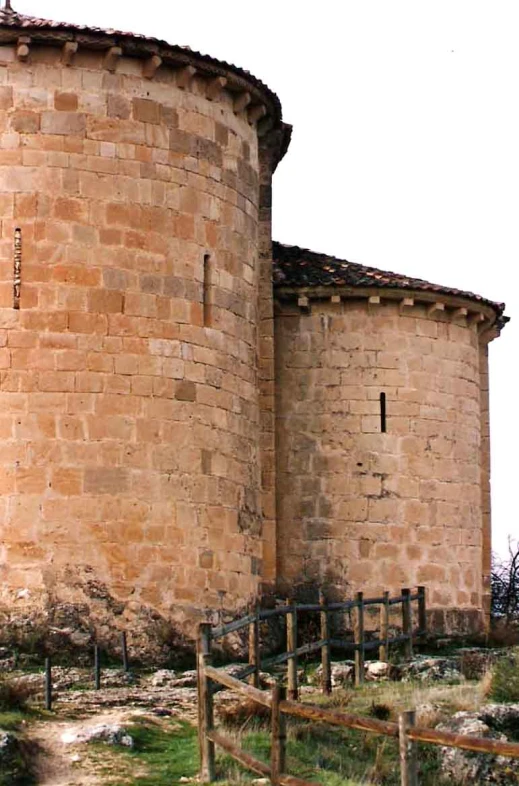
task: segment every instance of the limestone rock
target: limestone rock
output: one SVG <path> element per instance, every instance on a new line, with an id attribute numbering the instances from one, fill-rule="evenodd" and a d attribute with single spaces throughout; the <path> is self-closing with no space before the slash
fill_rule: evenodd
<path id="1" fill-rule="evenodd" d="M 451 779 L 456 783 L 472 783 L 480 785 L 487 784 L 497 784 L 501 786 L 519 784 L 519 761 L 504 757 L 483 753 L 476 753 L 448 747 L 441 747 L 441 769 L 444 776 Z M 483 721 L 477 712 L 457 712 L 452 718 L 436 727 L 439 731 L 446 731 L 471 736 L 495 739 L 506 741 L 506 736 L 493 730 Z"/>
<path id="2" fill-rule="evenodd" d="M 128 733 L 125 728 L 117 724 L 100 724 L 95 726 L 85 727 L 72 731 L 65 731 L 61 737 L 61 741 L 65 744 L 83 744 L 93 742 L 101 741 L 111 745 L 120 745 L 126 747 L 132 748 L 134 744 L 133 738 Z"/>
<path id="3" fill-rule="evenodd" d="M 172 685 L 177 679 L 177 674 L 175 671 L 167 669 L 160 669 L 152 675 L 150 680 L 153 687 L 162 687 L 168 685 Z"/>
<path id="4" fill-rule="evenodd" d="M 493 729 L 504 733 L 511 732 L 516 736 L 519 732 L 519 703 L 511 704 L 489 704 L 484 706 L 480 709 L 478 714 L 480 719 Z"/>
<path id="5" fill-rule="evenodd" d="M 402 681 L 428 681 L 451 680 L 459 681 L 464 679 L 461 671 L 459 659 L 455 658 L 439 657 L 417 656 L 410 662 L 402 666 Z"/>
<path id="6" fill-rule="evenodd" d="M 8 732 L 6 732 L 0 729 L 0 762 L 8 758 L 14 751 L 16 747 L 16 739 L 14 735 Z"/>
<path id="7" fill-rule="evenodd" d="M 354 672 L 355 668 L 354 661 L 345 660 L 347 661 L 342 661 L 332 662 L 331 667 L 331 678 L 332 688 L 345 686 L 351 684 L 354 678 Z M 309 679 L 310 684 L 322 685 L 322 666 L 320 665 Z"/>
<path id="8" fill-rule="evenodd" d="M 382 661 L 369 661 L 365 663 L 365 679 L 369 681 L 380 681 L 389 679 L 394 677 L 396 672 L 390 663 Z"/>

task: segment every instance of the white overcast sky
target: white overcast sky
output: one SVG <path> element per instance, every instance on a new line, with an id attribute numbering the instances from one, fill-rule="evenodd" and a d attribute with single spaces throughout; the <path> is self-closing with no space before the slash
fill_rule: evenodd
<path id="1" fill-rule="evenodd" d="M 280 96 L 286 121 L 294 125 L 292 144 L 274 179 L 274 238 L 366 264 L 477 292 L 497 301 L 504 301 L 513 320 L 491 346 L 491 396 L 493 519 L 494 549 L 505 551 L 507 535 L 519 536 L 519 520 L 515 489 L 519 430 L 515 365 L 519 335 L 519 45 L 519 4 L 513 0 L 389 0 L 265 0 L 253 3 L 242 0 L 161 0 L 92 0 L 72 3 L 61 0 L 12 0 L 19 12 L 60 20 L 126 30 L 164 38 L 248 69 Z"/>

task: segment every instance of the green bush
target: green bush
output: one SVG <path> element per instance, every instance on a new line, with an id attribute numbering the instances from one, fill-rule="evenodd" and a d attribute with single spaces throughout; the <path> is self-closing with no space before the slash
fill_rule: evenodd
<path id="1" fill-rule="evenodd" d="M 499 659 L 492 668 L 492 673 L 489 694 L 489 698 L 497 702 L 510 703 L 519 702 L 519 652 L 515 651 L 508 656 Z"/>

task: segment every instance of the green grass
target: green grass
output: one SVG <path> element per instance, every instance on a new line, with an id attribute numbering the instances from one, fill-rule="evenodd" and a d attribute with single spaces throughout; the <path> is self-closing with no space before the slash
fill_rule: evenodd
<path id="1" fill-rule="evenodd" d="M 400 777 L 398 763 L 398 744 L 396 740 L 349 730 L 345 730 L 314 723 L 297 723 L 289 727 L 287 743 L 287 772 L 292 775 L 328 786 L 367 786 L 373 784 L 388 786 L 400 786 Z M 424 746 L 420 753 L 420 783 L 424 786 L 438 786 L 438 755 L 432 748 Z M 243 736 L 241 740 L 242 747 L 257 758 L 268 763 L 270 754 L 270 741 L 267 731 L 256 731 Z M 258 777 L 245 771 L 227 755 L 218 760 L 218 775 L 221 780 L 234 783 Z"/>
<path id="2" fill-rule="evenodd" d="M 293 721 L 289 723 L 287 745 L 287 770 L 290 774 L 328 786 L 399 786 L 398 745 L 396 740 L 319 724 Z M 115 786 L 170 786 L 179 782 L 182 777 L 195 778 L 199 767 L 196 729 L 188 724 L 176 722 L 172 729 L 153 723 L 140 723 L 132 727 L 131 733 L 135 741 L 134 751 L 120 751 L 105 772 L 112 775 L 122 756 L 120 779 L 106 781 Z M 270 756 L 270 741 L 268 731 L 253 723 L 248 732 L 241 735 L 228 730 L 223 731 L 238 740 L 241 747 L 262 761 L 268 763 Z M 219 784 L 247 784 L 259 776 L 240 766 L 227 754 L 217 750 L 217 775 Z M 430 746 L 424 746 L 420 751 L 420 786 L 438 786 L 438 752 Z"/>
<path id="3" fill-rule="evenodd" d="M 179 782 L 181 777 L 193 777 L 197 774 L 199 767 L 197 732 L 196 728 L 185 722 L 176 722 L 173 730 L 167 730 L 161 726 L 149 723 L 140 723 L 130 727 L 130 733 L 134 740 L 135 745 L 133 750 L 118 754 L 133 761 L 139 770 L 144 770 L 146 774 L 136 776 L 132 778 L 117 782 L 109 781 L 116 786 L 168 786 Z"/>
<path id="4" fill-rule="evenodd" d="M 23 722 L 28 716 L 20 711 L 0 711 L 0 729 L 6 731 L 15 731 L 20 728 Z"/>

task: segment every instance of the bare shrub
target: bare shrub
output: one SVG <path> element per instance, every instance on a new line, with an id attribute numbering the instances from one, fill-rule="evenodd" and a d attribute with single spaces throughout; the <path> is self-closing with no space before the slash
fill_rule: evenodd
<path id="1" fill-rule="evenodd" d="M 270 710 L 266 707 L 248 699 L 236 701 L 228 704 L 222 704 L 217 709 L 217 713 L 218 717 L 223 724 L 230 728 L 242 728 L 244 724 L 253 723 L 257 726 L 260 725 L 268 725 L 270 722 Z"/>
<path id="2" fill-rule="evenodd" d="M 519 541 L 515 541 L 509 538 L 508 543 L 508 555 L 504 559 L 493 553 L 491 578 L 492 592 L 492 614 L 495 619 L 503 620 L 507 626 L 515 621 L 519 621 Z"/>
<path id="3" fill-rule="evenodd" d="M 0 711 L 4 712 L 15 711 L 23 711 L 27 709 L 27 704 L 30 698 L 34 696 L 38 691 L 35 685 L 19 680 L 0 677 Z"/>

